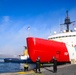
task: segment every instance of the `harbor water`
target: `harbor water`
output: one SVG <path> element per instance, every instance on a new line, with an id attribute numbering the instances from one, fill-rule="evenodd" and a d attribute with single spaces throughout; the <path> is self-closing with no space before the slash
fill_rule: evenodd
<path id="1" fill-rule="evenodd" d="M 23 71 L 24 70 L 23 66 L 24 68 L 24 63 L 14 63 L 8 62 L 4 62 L 4 59 L 2 58 L 0 58 L 0 73 L 12 72 L 16 72 Z M 35 67 L 35 63 L 34 65 L 30 64 L 29 65 L 29 69 L 31 69 Z"/>

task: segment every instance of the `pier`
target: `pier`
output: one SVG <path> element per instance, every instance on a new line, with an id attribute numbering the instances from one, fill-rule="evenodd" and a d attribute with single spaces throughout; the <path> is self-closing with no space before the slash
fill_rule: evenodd
<path id="1" fill-rule="evenodd" d="M 27 71 L 29 72 L 25 72 L 23 71 L 19 72 L 5 73 L 0 73 L 0 75 L 76 75 L 76 64 L 64 64 L 66 65 L 62 65 L 58 66 L 58 68 L 57 73 L 53 73 L 53 68 L 51 67 L 47 67 L 41 68 L 41 73 L 35 73 L 35 71 L 33 70 Z"/>

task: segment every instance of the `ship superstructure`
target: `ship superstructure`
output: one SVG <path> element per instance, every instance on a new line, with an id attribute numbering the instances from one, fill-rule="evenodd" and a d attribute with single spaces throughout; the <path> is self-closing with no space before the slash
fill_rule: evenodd
<path id="1" fill-rule="evenodd" d="M 56 40 L 57 41 L 64 42 L 69 45 L 74 46 L 76 45 L 75 38 L 76 40 L 76 28 L 74 28 L 74 31 L 73 31 L 69 29 L 69 25 L 74 22 L 76 21 L 74 21 L 70 22 L 70 19 L 68 15 L 68 11 L 66 11 L 66 17 L 64 21 L 64 24 L 59 24 L 61 25 L 65 25 L 66 26 L 66 30 L 65 30 L 61 33 L 56 34 L 55 32 L 55 34 L 48 37 L 48 39 Z"/>
<path id="2" fill-rule="evenodd" d="M 66 33 L 61 33 L 49 36 L 48 39 L 50 40 L 51 39 L 56 41 L 63 42 L 68 45 L 72 46 L 76 46 L 76 40 L 75 42 L 76 38 L 76 32 L 64 32 Z"/>

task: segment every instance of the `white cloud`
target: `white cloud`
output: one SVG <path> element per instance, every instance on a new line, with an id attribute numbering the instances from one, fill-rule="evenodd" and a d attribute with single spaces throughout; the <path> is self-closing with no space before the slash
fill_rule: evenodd
<path id="1" fill-rule="evenodd" d="M 9 22 L 10 18 L 9 16 L 3 16 L 3 20 L 4 24 L 5 22 Z"/>

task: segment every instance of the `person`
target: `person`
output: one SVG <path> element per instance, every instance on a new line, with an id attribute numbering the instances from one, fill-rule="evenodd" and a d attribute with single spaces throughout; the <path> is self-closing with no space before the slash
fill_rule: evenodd
<path id="1" fill-rule="evenodd" d="M 28 71 L 28 64 L 26 62 L 24 65 L 24 71 Z"/>
<path id="2" fill-rule="evenodd" d="M 41 73 L 40 70 L 40 58 L 39 56 L 36 60 L 36 74 L 38 69 L 39 73 Z"/>
<path id="3" fill-rule="evenodd" d="M 55 57 L 53 57 L 53 72 L 56 73 L 57 71 L 57 61 Z"/>

